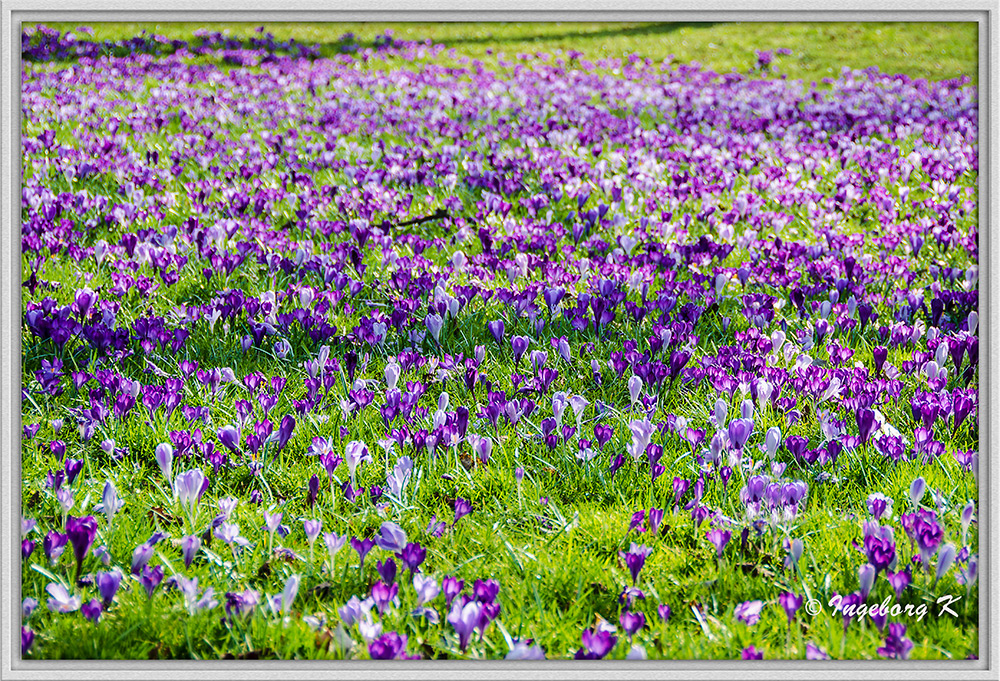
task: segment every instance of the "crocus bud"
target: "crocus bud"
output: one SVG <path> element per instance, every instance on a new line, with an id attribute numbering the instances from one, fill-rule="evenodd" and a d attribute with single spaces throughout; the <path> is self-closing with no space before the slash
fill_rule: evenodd
<path id="1" fill-rule="evenodd" d="M 867 598 L 874 584 L 874 581 L 877 573 L 874 567 L 870 564 L 866 563 L 858 569 L 858 574 L 861 594 L 863 598 Z"/>
<path id="2" fill-rule="evenodd" d="M 643 382 L 640 377 L 633 375 L 628 382 L 628 388 L 630 396 L 631 404 L 634 407 L 638 399 L 643 387 Z"/>
<path id="3" fill-rule="evenodd" d="M 912 506 L 916 507 L 925 494 L 926 488 L 926 483 L 923 477 L 918 477 L 913 480 L 910 489 L 910 498 Z"/>
<path id="4" fill-rule="evenodd" d="M 938 553 L 938 562 L 935 579 L 935 584 L 949 570 L 955 559 L 957 553 L 954 545 L 949 543 L 942 546 Z"/>
<path id="5" fill-rule="evenodd" d="M 172 481 L 172 464 L 174 456 L 173 447 L 167 443 L 161 443 L 156 447 L 155 454 L 155 458 L 164 476 L 168 481 Z"/>

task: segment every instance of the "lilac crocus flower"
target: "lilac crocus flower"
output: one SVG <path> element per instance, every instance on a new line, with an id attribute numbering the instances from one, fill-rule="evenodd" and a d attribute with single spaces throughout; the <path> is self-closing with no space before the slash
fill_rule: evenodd
<path id="1" fill-rule="evenodd" d="M 425 324 L 428 331 L 435 342 L 439 342 L 440 338 L 440 334 L 443 327 L 444 319 L 439 315 L 431 313 L 425 319 Z"/>
<path id="2" fill-rule="evenodd" d="M 645 417 L 643 420 L 634 420 L 629 423 L 629 427 L 632 433 L 632 442 L 627 446 L 627 450 L 634 460 L 638 461 L 641 456 L 645 453 L 656 427 Z"/>
<path id="3" fill-rule="evenodd" d="M 349 469 L 352 487 L 356 485 L 356 471 L 361 464 L 365 461 L 372 460 L 367 447 L 363 442 L 357 441 L 353 441 L 348 443 L 345 449 L 345 459 Z"/>
<path id="4" fill-rule="evenodd" d="M 190 615 L 194 615 L 205 610 L 212 610 L 220 604 L 214 596 L 214 587 L 209 587 L 199 594 L 197 578 L 188 579 L 182 576 L 176 576 L 175 581 L 178 588 L 184 596 L 186 609 Z"/>
<path id="5" fill-rule="evenodd" d="M 380 533 L 375 539 L 375 544 L 385 551 L 392 553 L 400 552 L 407 545 L 407 536 L 404 530 L 398 525 L 392 522 L 383 522 L 380 528 Z"/>
<path id="6" fill-rule="evenodd" d="M 925 493 L 926 489 L 926 483 L 923 477 L 917 477 L 912 481 L 910 489 L 910 500 L 913 508 L 917 508 Z"/>
<path id="7" fill-rule="evenodd" d="M 949 543 L 941 546 L 938 552 L 938 561 L 934 583 L 938 582 L 947 572 L 950 568 L 954 561 L 957 553 L 955 546 Z"/>
<path id="8" fill-rule="evenodd" d="M 208 482 L 200 468 L 179 473 L 174 482 L 174 491 L 175 497 L 192 519 L 202 496 L 208 486 Z"/>
<path id="9" fill-rule="evenodd" d="M 168 482 L 172 480 L 172 464 L 174 457 L 174 451 L 172 446 L 168 443 L 160 443 L 155 450 L 155 459 L 164 477 Z"/>
<path id="10" fill-rule="evenodd" d="M 447 617 L 447 623 L 451 624 L 459 638 L 459 647 L 464 652 L 468 645 L 474 631 L 479 622 L 482 605 L 477 601 L 471 600 L 463 604 L 462 600 L 455 600 Z"/>
<path id="11" fill-rule="evenodd" d="M 81 599 L 77 596 L 72 596 L 63 584 L 51 583 L 45 588 L 50 597 L 46 604 L 50 611 L 63 614 L 76 611 L 81 608 Z"/>
<path id="12" fill-rule="evenodd" d="M 437 580 L 430 576 L 420 573 L 416 573 L 413 578 L 413 583 L 414 589 L 417 595 L 417 605 L 424 605 L 438 596 L 441 592 L 441 588 Z"/>
<path id="13" fill-rule="evenodd" d="M 347 535 L 339 536 L 336 533 L 328 532 L 324 534 L 324 539 L 330 558 L 331 564 L 331 568 L 336 556 L 339 552 L 346 544 L 348 540 Z"/>
<path id="14" fill-rule="evenodd" d="M 738 620 L 743 622 L 751 627 L 759 621 L 761 612 L 763 607 L 763 602 L 760 600 L 753 600 L 740 603 L 736 607 L 734 611 L 734 615 Z"/>
<path id="15" fill-rule="evenodd" d="M 304 519 L 303 522 L 304 530 L 308 542 L 311 548 L 312 547 L 322 530 L 322 520 Z"/>
<path id="16" fill-rule="evenodd" d="M 301 579 L 300 575 L 292 574 L 286 581 L 282 593 L 278 598 L 280 599 L 280 612 L 282 616 L 287 616 L 291 613 L 291 609 L 299 590 Z"/>
<path id="17" fill-rule="evenodd" d="M 870 564 L 865 564 L 858 568 L 859 586 L 859 590 L 863 599 L 866 599 L 872 588 L 877 574 L 876 568 Z"/>
<path id="18" fill-rule="evenodd" d="M 201 547 L 202 543 L 201 538 L 195 535 L 188 535 L 181 539 L 181 548 L 185 566 L 189 568 L 194 559 Z"/>
<path id="19" fill-rule="evenodd" d="M 109 480 L 105 484 L 102 494 L 102 501 L 94 507 L 95 512 L 104 513 L 110 528 L 117 512 L 124 506 L 124 502 L 119 498 L 115 485 Z"/>
<path id="20" fill-rule="evenodd" d="M 221 444 L 227 449 L 237 456 L 240 452 L 240 432 L 236 426 L 228 425 L 221 428 L 217 431 L 217 436 Z"/>
<path id="21" fill-rule="evenodd" d="M 537 643 L 532 645 L 533 639 L 523 639 L 525 640 L 514 639 L 510 650 L 504 658 L 506 660 L 545 660 L 545 650 Z"/>

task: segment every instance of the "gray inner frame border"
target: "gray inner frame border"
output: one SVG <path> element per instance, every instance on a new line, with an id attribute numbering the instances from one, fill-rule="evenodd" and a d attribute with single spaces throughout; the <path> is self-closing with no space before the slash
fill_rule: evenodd
<path id="1" fill-rule="evenodd" d="M 620 0 L 617 10 L 605 10 L 597 0 L 553 3 L 543 0 L 485 1 L 453 0 L 379 1 L 376 7 L 363 0 L 342 0 L 334 9 L 322 1 L 215 0 L 209 3 L 186 0 L 0 0 L 0 110 L 1 196 L 8 198 L 7 210 L 0 213 L 0 310 L 0 423 L 10 424 L 0 432 L 0 490 L 6 492 L 0 505 L 0 579 L 2 583 L 0 615 L 0 679 L 204 678 L 223 679 L 239 676 L 263 680 L 277 674 L 296 679 L 354 678 L 376 673 L 385 678 L 465 679 L 534 678 L 598 679 L 625 672 L 633 678 L 725 678 L 736 672 L 747 679 L 794 678 L 862 679 L 880 678 L 932 679 L 947 673 L 957 678 L 997 679 L 1000 639 L 993 637 L 988 614 L 996 609 L 997 562 L 991 560 L 997 537 L 996 511 L 991 502 L 1000 496 L 990 460 L 993 422 L 980 423 L 979 514 L 980 550 L 980 659 L 976 661 L 762 661 L 750 665 L 741 661 L 559 661 L 508 663 L 501 661 L 347 662 L 266 661 L 224 662 L 168 661 L 21 661 L 19 645 L 20 609 L 20 450 L 21 420 L 18 396 L 20 389 L 20 243 L 19 239 L 20 177 L 17 161 L 20 144 L 20 43 L 21 22 L 201 21 L 205 22 L 480 21 L 732 21 L 756 22 L 911 21 L 965 21 L 979 24 L 979 199 L 981 247 L 988 263 L 998 262 L 1000 242 L 989 234 L 1000 205 L 994 186 L 998 145 L 994 127 L 996 119 L 998 8 L 996 0 L 881 1 L 878 8 L 860 0 L 836 0 L 821 11 L 810 11 L 802 0 L 756 0 L 736 9 L 724 0 L 679 0 L 666 12 L 660 3 L 647 0 Z M 1000 350 L 990 345 L 998 281 L 980 259 L 980 338 L 987 351 L 980 365 L 979 414 L 990 414 L 990 406 L 1000 398 L 1000 383 L 994 386 L 991 371 Z"/>

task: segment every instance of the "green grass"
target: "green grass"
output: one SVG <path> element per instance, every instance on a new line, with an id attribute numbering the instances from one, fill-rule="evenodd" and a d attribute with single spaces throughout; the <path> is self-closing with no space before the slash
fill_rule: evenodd
<path id="1" fill-rule="evenodd" d="M 827 602 L 832 595 L 856 589 L 859 557 L 851 542 L 859 538 L 866 494 L 877 489 L 895 500 L 895 515 L 907 511 L 909 482 L 919 474 L 954 503 L 941 518 L 953 538 L 962 503 L 976 495 L 975 480 L 946 453 L 935 465 L 889 464 L 870 447 L 844 454 L 832 470 L 841 484 L 812 484 L 816 469 L 791 462 L 787 476 L 811 482 L 808 510 L 785 531 L 804 540 L 803 573 L 783 569 L 782 527 L 777 524 L 742 548 L 736 535 L 721 562 L 685 512 L 670 513 L 673 475 L 693 475 L 688 448 L 674 436 L 656 438 L 665 448 L 666 473 L 652 485 L 645 469 L 627 465 L 610 481 L 604 464 L 580 465 L 563 446 L 552 452 L 525 437 L 526 429 L 501 425 L 491 464 L 467 470 L 451 456 L 423 461 L 406 506 L 390 515 L 430 550 L 423 570 L 439 577 L 501 578 L 502 616 L 464 657 L 496 657 L 507 652 L 500 625 L 513 636 L 535 638 L 554 657 L 570 656 L 580 645 L 580 629 L 604 617 L 617 625 L 619 589 L 631 580 L 618 554 L 637 536 L 625 534 L 632 512 L 652 506 L 668 508 L 660 536 L 640 538 L 655 548 L 641 576 L 648 630 L 640 636 L 651 657 L 729 659 L 753 643 L 769 658 L 804 656 L 805 641 L 813 641 L 837 657 L 871 658 L 884 637 L 869 623 L 844 635 L 840 619 L 827 612 L 812 619 L 801 614 L 789 642 L 776 594 L 789 588 Z M 810 81 L 837 74 L 843 65 L 927 78 L 975 77 L 975 27 L 953 24 L 839 24 L 655 26 L 562 23 L 549 25 L 393 24 L 397 38 L 440 40 L 465 54 L 495 61 L 499 50 L 512 57 L 522 52 L 579 49 L 590 57 L 638 55 L 700 62 L 718 71 L 745 70 L 755 63 L 754 49 L 791 48 L 794 54 L 776 59 L 781 72 Z M 74 616 L 51 616 L 44 608 L 48 576 L 34 569 L 23 576 L 23 594 L 37 598 L 35 657 L 218 658 L 234 653 L 286 658 L 337 658 L 367 654 L 361 642 L 353 652 L 327 645 L 329 630 L 315 635 L 298 617 L 288 625 L 262 614 L 230 628 L 219 622 L 220 611 L 187 617 L 178 594 L 158 591 L 150 604 L 134 582 L 95 627 Z M 126 568 L 133 548 L 159 527 L 181 537 L 180 510 L 150 483 L 164 484 L 151 452 L 168 430 L 187 428 L 179 412 L 168 423 L 148 425 L 141 404 L 124 422 L 113 419 L 90 443 L 81 441 L 66 410 L 87 397 L 70 386 L 61 398 L 24 406 L 24 423 L 42 422 L 41 432 L 21 449 L 24 510 L 48 529 L 59 526 L 58 503 L 44 487 L 45 472 L 59 466 L 46 444 L 63 439 L 71 456 L 86 459 L 72 513 L 83 515 L 97 502 L 105 479 L 113 479 L 126 503 L 111 531 L 98 537 Z M 376 549 L 361 572 L 349 546 L 341 551 L 331 573 L 323 566 L 321 541 L 311 562 L 288 565 L 268 559 L 260 511 L 246 499 L 259 484 L 241 470 L 215 475 L 198 523 L 208 523 L 216 500 L 231 494 L 242 499 L 234 519 L 254 546 L 235 561 L 218 542 L 185 573 L 205 584 L 230 584 L 275 595 L 293 571 L 305 576 L 294 611 L 303 614 L 323 613 L 335 629 L 338 607 L 354 594 L 365 596 L 375 577 Z M 338 437 L 342 424 L 367 443 L 375 460 L 359 474 L 362 487 L 383 483 L 391 460 L 375 442 L 385 431 L 373 406 L 361 418 L 346 422 L 334 404 L 319 422 L 302 417 L 292 443 L 268 469 L 264 508 L 278 503 L 292 532 L 284 544 L 308 557 L 301 519 L 319 517 L 327 530 L 359 537 L 372 533 L 384 519 L 368 502 L 354 509 L 323 486 L 315 511 L 305 506 L 305 485 L 319 466 L 304 454 L 313 436 Z M 301 397 L 304 361 L 318 349 L 308 338 L 294 338 L 292 355 L 284 361 L 265 349 L 242 352 L 238 342 L 247 329 L 240 322 L 211 332 L 200 323 L 180 357 L 154 352 L 153 361 L 172 374 L 184 356 L 210 366 L 230 366 L 239 377 L 256 370 L 290 379 L 271 420 L 293 411 L 289 396 Z M 272 285 L 266 268 L 249 261 L 229 278 L 218 272 L 208 286 L 194 258 L 170 293 L 124 299 L 123 316 L 147 309 L 166 315 L 180 295 L 204 302 L 220 287 L 291 289 L 302 281 L 279 273 Z M 919 623 L 906 619 L 916 658 L 962 657 L 979 649 L 975 603 L 961 603 L 959 620 L 929 616 Z M 482 324 L 508 311 L 478 298 L 441 336 L 448 352 L 471 354 L 475 345 L 485 345 L 490 376 L 507 378 L 515 368 L 508 344 L 499 349 Z M 429 627 L 406 616 L 414 604 L 411 587 L 401 589 L 401 606 L 385 625 L 410 635 L 409 652 L 462 657 L 449 626 Z M 594 385 L 585 365 L 574 371 L 549 353 L 562 375 L 553 390 L 566 390 L 614 405 L 627 404 L 627 388 L 605 367 L 603 385 Z M 368 43 L 388 24 L 314 25 L 267 25 L 277 37 L 332 45 L 349 30 Z M 668 392 L 659 413 L 684 413 L 702 427 L 716 394 L 706 385 Z M 230 419 L 241 390 L 229 385 L 213 397 L 190 380 L 185 402 L 213 406 L 213 426 L 202 426 L 207 440 Z M 78 267 L 93 269 L 93 260 L 76 264 L 68 258 L 49 258 L 38 274 L 61 288 L 43 293 L 66 305 L 80 282 Z M 559 318 L 547 333 L 570 336 L 575 357 L 588 341 L 603 367 L 624 337 L 637 337 L 637 327 L 619 319 L 621 334 L 603 342 L 590 332 L 576 334 Z M 96 24 L 96 39 L 121 39 L 146 31 L 190 39 L 193 24 Z M 122 200 L 115 177 L 91 178 L 74 187 L 55 173 L 42 179 L 55 192 L 84 189 Z M 454 497 L 469 498 L 475 511 L 438 540 L 423 532 L 432 515 L 450 522 Z M 758 415 L 754 438 L 774 424 L 792 434 L 821 438 L 813 418 L 789 428 L 783 416 L 766 407 Z M 903 600 L 926 605 L 939 593 L 965 594 L 951 573 L 934 590 L 923 575 Z M 929 244 L 911 266 L 921 274 L 915 286 L 930 286 L 930 263 L 968 261 L 965 252 L 935 253 Z M 189 175 L 166 186 L 180 201 L 163 223 L 180 223 L 192 210 L 185 183 L 206 173 L 192 164 Z M 733 516 L 741 513 L 738 473 L 725 492 L 712 484 L 705 503 Z M 25 383 L 53 349 L 23 332 Z M 768 602 L 761 621 L 751 628 L 732 619 L 735 604 L 755 597 Z M 949 450 L 974 447 L 979 433 L 972 419 L 949 438 Z M 131 450 L 124 463 L 111 463 L 96 445 L 106 436 Z M 884 410 L 891 423 L 909 423 L 910 383 L 898 403 Z M 414 215 L 444 199 L 446 189 L 415 190 Z M 871 362 L 871 341 L 854 334 L 838 339 L 856 349 L 855 361 Z M 484 401 L 454 379 L 447 386 L 453 405 Z M 622 451 L 629 437 L 626 415 L 616 416 L 610 451 Z M 343 330 L 356 324 L 360 313 L 337 306 L 330 319 Z M 140 353 L 119 369 L 144 382 L 157 380 L 144 373 Z M 385 351 L 378 351 L 359 378 L 380 380 Z M 178 549 L 164 541 L 154 561 L 179 567 Z M 128 149 L 138 154 L 165 142 L 152 136 L 127 140 Z M 733 340 L 714 329 L 705 329 L 698 351 Z M 118 237 L 104 224 L 86 234 L 86 244 Z M 146 97 L 115 93 L 118 114 Z M 424 255 L 442 265 L 450 255 L 443 242 Z M 55 125 L 60 144 L 73 144 L 73 125 Z M 57 566 L 44 566 L 56 576 L 72 569 L 70 550 Z M 739 319 L 741 304 L 730 298 L 718 312 Z M 675 613 L 668 624 L 660 623 L 654 611 L 663 602 Z M 506 336 L 528 332 L 526 320 L 510 320 Z M 93 288 L 110 286 L 111 276 L 102 270 L 88 283 Z M 901 566 L 910 558 L 907 539 L 897 534 Z M 519 489 L 510 472 L 519 464 L 529 471 Z M 879 602 L 891 592 L 881 577 L 872 596 Z M 433 404 L 442 386 L 434 382 L 420 404 Z M 251 35 L 254 24 L 230 24 L 233 35 Z M 723 265 L 738 266 L 747 255 L 737 249 Z M 48 422 L 59 416 L 67 421 L 58 436 Z M 247 131 L 231 123 L 219 134 L 235 136 Z M 63 217 L 79 224 L 90 218 L 67 210 Z M 789 336 L 802 323 L 788 309 Z M 291 217 L 291 208 L 282 205 L 275 225 Z M 377 270 L 379 254 L 368 253 L 369 273 Z M 809 230 L 804 217 L 788 229 Z M 917 170 L 910 185 L 930 180 Z M 900 350 L 888 359 L 897 364 L 906 358 Z M 25 134 L 38 134 L 46 126 L 29 126 Z M 276 131 L 286 132 L 297 124 L 288 120 Z M 572 199 L 555 208 L 564 216 Z M 971 173 L 958 183 L 974 187 Z M 42 564 L 40 545 L 31 561 Z M 86 570 L 102 569 L 91 557 Z M 423 379 L 414 371 L 400 381 Z M 543 399 L 532 421 L 549 405 Z M 332 174 L 321 182 L 347 181 Z M 962 227 L 976 229 L 974 215 Z M 694 202 L 677 210 L 696 212 Z M 148 264 L 139 272 L 155 277 Z"/>
<path id="2" fill-rule="evenodd" d="M 589 59 L 622 58 L 632 53 L 659 62 L 672 56 L 675 61 L 699 63 L 718 72 L 743 71 L 756 64 L 755 50 L 791 49 L 792 55 L 775 57 L 777 71 L 808 82 L 839 75 L 842 66 L 861 69 L 875 66 L 884 73 L 936 80 L 968 77 L 976 84 L 978 77 L 978 26 L 973 23 L 886 22 L 777 23 L 763 22 L 658 24 L 561 22 L 547 23 L 268 23 L 263 26 L 280 40 L 293 38 L 302 43 L 320 45 L 325 55 L 334 53 L 342 35 L 351 31 L 362 45 L 370 45 L 374 38 L 391 28 L 396 38 L 418 41 L 430 39 L 456 49 L 457 53 L 491 62 L 502 52 L 509 58 L 525 53 L 579 50 Z M 189 38 L 201 24 L 160 22 L 156 23 L 90 23 L 96 40 L 129 38 L 145 31 L 176 39 Z M 211 25 L 212 30 L 227 31 L 234 37 L 251 37 L 260 23 L 222 23 Z M 51 23 L 52 28 L 71 32 L 78 24 Z"/>

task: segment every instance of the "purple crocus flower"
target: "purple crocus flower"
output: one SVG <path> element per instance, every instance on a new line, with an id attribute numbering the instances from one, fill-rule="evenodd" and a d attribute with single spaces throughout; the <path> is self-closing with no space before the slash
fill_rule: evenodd
<path id="1" fill-rule="evenodd" d="M 33 644 L 35 636 L 34 631 L 22 625 L 21 632 L 21 652 L 22 656 L 26 655 L 30 650 Z"/>
<path id="2" fill-rule="evenodd" d="M 876 652 L 882 657 L 903 660 L 908 659 L 914 645 L 913 641 L 905 637 L 907 627 L 900 623 L 890 623 L 888 626 L 889 632 L 886 636 L 885 645 L 878 648 Z"/>
<path id="3" fill-rule="evenodd" d="M 460 497 L 454 501 L 454 509 L 455 515 L 453 523 L 453 526 L 463 517 L 471 513 L 472 509 L 471 504 L 466 500 Z"/>
<path id="4" fill-rule="evenodd" d="M 395 561 L 390 558 L 385 561 L 386 562 L 377 561 L 376 566 L 376 570 L 386 584 L 393 584 L 395 580 L 397 569 Z"/>
<path id="5" fill-rule="evenodd" d="M 715 528 L 710 530 L 706 533 L 706 537 L 715 547 L 717 551 L 717 557 L 721 559 L 725 547 L 731 538 L 732 533 L 728 530 L 723 530 L 719 528 Z"/>
<path id="6" fill-rule="evenodd" d="M 308 481 L 306 502 L 310 509 L 314 507 L 319 495 L 320 488 L 318 475 L 313 474 Z"/>
<path id="7" fill-rule="evenodd" d="M 778 598 L 778 602 L 785 611 L 787 617 L 790 625 L 793 620 L 797 611 L 801 608 L 803 601 L 803 597 L 790 592 L 782 592 Z"/>
<path id="8" fill-rule="evenodd" d="M 427 551 L 418 543 L 411 542 L 406 545 L 401 552 L 396 554 L 406 569 L 407 569 L 413 574 L 419 573 L 419 567 L 425 560 Z"/>
<path id="9" fill-rule="evenodd" d="M 734 449 L 738 450 L 742 450 L 749 438 L 754 428 L 753 420 L 742 418 L 731 420 L 728 427 L 728 434 L 729 440 Z"/>
<path id="10" fill-rule="evenodd" d="M 277 434 L 277 447 L 276 452 L 281 452 L 291 438 L 296 425 L 296 419 L 290 414 L 284 416 L 279 426 Z"/>
<path id="11" fill-rule="evenodd" d="M 101 595 L 105 607 L 110 606 L 120 586 L 123 576 L 122 572 L 116 567 L 109 571 L 98 572 L 95 578 L 95 583 Z"/>
<path id="12" fill-rule="evenodd" d="M 405 634 L 401 635 L 393 631 L 371 641 L 368 645 L 369 655 L 372 660 L 412 659 L 414 658 L 406 658 L 405 650 L 408 638 Z"/>
<path id="13" fill-rule="evenodd" d="M 500 320 L 495 320 L 487 323 L 487 328 L 498 344 L 502 343 L 505 329 L 504 321 Z"/>
<path id="14" fill-rule="evenodd" d="M 53 530 L 46 534 L 42 541 L 43 549 L 50 562 L 56 562 L 62 554 L 68 542 L 68 536 Z"/>
<path id="15" fill-rule="evenodd" d="M 648 512 L 648 521 L 650 532 L 654 537 L 658 535 L 659 528 L 662 522 L 664 514 L 664 509 L 650 508 Z"/>
<path id="16" fill-rule="evenodd" d="M 512 348 L 516 362 L 518 363 L 527 349 L 530 342 L 530 338 L 523 336 L 516 336 L 512 338 Z"/>
<path id="17" fill-rule="evenodd" d="M 389 604 L 395 600 L 399 591 L 399 585 L 395 583 L 390 585 L 380 580 L 372 587 L 371 596 L 380 615 L 382 615 Z M 393 563 L 392 572 L 395 573 L 395 564 L 390 558 L 387 563 Z"/>
<path id="18" fill-rule="evenodd" d="M 447 575 L 442 582 L 442 590 L 445 595 L 446 602 L 449 608 L 450 607 L 454 598 L 460 594 L 464 587 L 464 581 Z"/>
<path id="19" fill-rule="evenodd" d="M 865 445 L 869 440 L 875 428 L 875 415 L 873 411 L 869 409 L 860 409 L 855 413 L 855 417 L 859 433 L 860 442 Z"/>
<path id="20" fill-rule="evenodd" d="M 912 580 L 911 574 L 908 568 L 896 572 L 890 571 L 885 571 L 886 578 L 896 595 L 897 601 L 901 596 L 903 591 L 908 587 Z"/>
<path id="21" fill-rule="evenodd" d="M 763 653 L 757 650 L 755 646 L 751 644 L 751 646 L 744 648 L 741 652 L 741 658 L 744 660 L 759 660 L 763 659 Z"/>
<path id="22" fill-rule="evenodd" d="M 93 516 L 79 517 L 68 516 L 66 522 L 66 535 L 72 545 L 77 564 L 76 577 L 79 578 L 82 568 L 83 561 L 94 541 L 97 531 L 97 522 Z"/>
<path id="23" fill-rule="evenodd" d="M 582 632 L 582 637 L 583 648 L 579 649 L 575 655 L 576 659 L 602 659 L 609 654 L 617 642 L 617 637 L 613 633 L 601 628 L 595 629 L 587 629 Z"/>
<path id="24" fill-rule="evenodd" d="M 807 660 L 829 660 L 830 658 L 828 653 L 811 642 L 807 642 L 806 647 L 806 654 L 805 656 Z"/>
<path id="25" fill-rule="evenodd" d="M 481 580 L 477 579 L 473 587 L 473 597 L 478 601 L 485 603 L 493 603 L 499 593 L 500 585 L 495 579 Z"/>
<path id="26" fill-rule="evenodd" d="M 621 625 L 627 636 L 631 637 L 645 626 L 645 615 L 641 612 L 632 612 L 627 610 L 621 613 L 619 620 Z"/>
<path id="27" fill-rule="evenodd" d="M 632 541 L 629 552 L 620 552 L 620 556 L 629 570 L 633 580 L 633 584 L 637 583 L 637 578 L 643 567 L 647 558 L 652 552 L 652 548 Z"/>
<path id="28" fill-rule="evenodd" d="M 152 568 L 147 565 L 143 569 L 139 579 L 140 582 L 145 589 L 149 598 L 151 599 L 156 588 L 161 582 L 164 576 L 164 569 L 162 565 L 158 565 Z"/>
<path id="29" fill-rule="evenodd" d="M 362 539 L 352 538 L 350 541 L 351 546 L 359 554 L 360 570 L 363 571 L 363 567 L 366 556 L 375 545 L 375 541 L 369 538 Z"/>
<path id="30" fill-rule="evenodd" d="M 81 606 L 81 612 L 85 618 L 97 625 L 102 613 L 102 606 L 100 601 L 96 599 L 93 599 L 87 603 L 86 603 Z"/>

